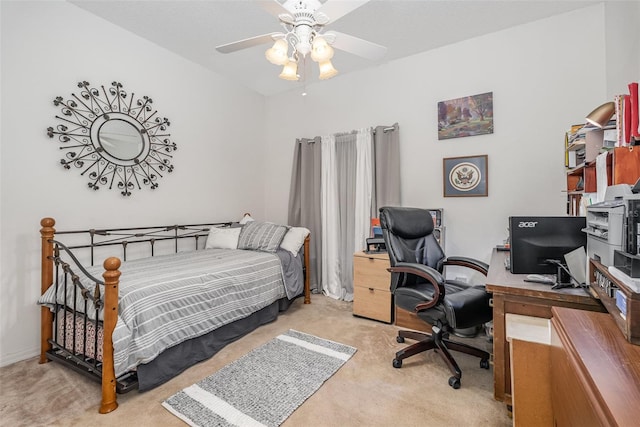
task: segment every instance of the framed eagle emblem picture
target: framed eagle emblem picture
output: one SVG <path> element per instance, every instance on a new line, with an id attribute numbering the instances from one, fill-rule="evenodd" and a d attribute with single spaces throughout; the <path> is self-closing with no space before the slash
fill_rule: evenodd
<path id="1" fill-rule="evenodd" d="M 447 158 L 443 158 L 443 187 L 444 197 L 459 197 L 488 196 L 488 178 L 487 174 L 488 158 L 487 154 L 474 156 Z"/>

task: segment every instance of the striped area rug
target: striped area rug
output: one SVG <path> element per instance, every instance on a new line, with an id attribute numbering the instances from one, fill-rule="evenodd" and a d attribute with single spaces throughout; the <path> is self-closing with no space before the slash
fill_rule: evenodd
<path id="1" fill-rule="evenodd" d="M 180 391 L 163 402 L 164 407 L 191 426 L 279 426 L 292 413 L 346 362 L 356 352 L 355 348 L 293 330 L 289 330 L 221 369 L 214 374 L 195 384 Z"/>

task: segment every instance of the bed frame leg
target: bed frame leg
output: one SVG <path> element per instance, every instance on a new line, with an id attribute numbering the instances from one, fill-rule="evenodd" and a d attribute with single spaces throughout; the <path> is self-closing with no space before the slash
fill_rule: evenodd
<path id="1" fill-rule="evenodd" d="M 114 411 L 118 406 L 116 395 L 116 382 L 114 366 L 113 347 L 112 335 L 116 325 L 118 313 L 118 294 L 119 278 L 122 273 L 118 270 L 121 264 L 121 260 L 115 257 L 110 257 L 105 260 L 103 264 L 105 271 L 103 274 L 105 284 L 103 329 L 104 327 L 103 346 L 102 387 L 102 399 L 99 411 L 102 415 Z"/>
<path id="2" fill-rule="evenodd" d="M 43 218 L 40 222 L 42 227 L 40 231 L 41 235 L 41 244 L 42 248 L 41 261 L 41 296 L 53 284 L 53 244 L 52 239 L 54 238 L 55 230 L 54 226 L 56 221 L 52 218 Z M 52 339 L 52 332 L 53 316 L 49 307 L 41 306 L 41 351 L 39 361 L 40 364 L 47 363 L 48 361 L 46 354 L 51 348 L 50 340 Z"/>
<path id="3" fill-rule="evenodd" d="M 310 265 L 310 255 L 309 251 L 310 241 L 310 236 L 306 236 L 304 243 L 304 266 L 305 270 L 304 287 L 304 304 L 311 304 L 310 293 L 310 278 L 311 274 Z"/>

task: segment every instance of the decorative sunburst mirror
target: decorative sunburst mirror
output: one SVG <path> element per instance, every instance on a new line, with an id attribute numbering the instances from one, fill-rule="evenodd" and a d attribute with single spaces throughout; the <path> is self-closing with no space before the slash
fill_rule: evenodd
<path id="1" fill-rule="evenodd" d="M 88 187 L 97 191 L 101 186 L 120 191 L 123 196 L 130 196 L 133 190 L 148 187 L 152 189 L 158 188 L 158 180 L 166 173 L 172 172 L 174 167 L 171 163 L 176 146 L 167 130 L 170 123 L 167 118 L 161 118 L 152 107 L 153 100 L 146 96 L 136 98 L 134 92 L 129 96 L 120 82 L 114 82 L 107 88 L 103 85 L 99 88 L 91 87 L 89 81 L 78 82 L 79 95 L 72 93 L 70 98 L 66 101 L 61 97 L 56 97 L 53 102 L 56 107 L 60 107 L 62 116 L 54 116 L 60 123 L 47 129 L 48 136 L 52 138 L 56 137 L 61 144 L 60 149 L 64 151 L 64 157 L 59 161 L 65 169 L 77 168 L 81 175 L 89 178 Z"/>

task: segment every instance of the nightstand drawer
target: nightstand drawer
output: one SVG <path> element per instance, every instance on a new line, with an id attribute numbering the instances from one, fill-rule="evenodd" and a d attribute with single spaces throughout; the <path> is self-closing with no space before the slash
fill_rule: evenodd
<path id="1" fill-rule="evenodd" d="M 390 274 L 387 270 L 390 266 L 388 258 L 373 257 L 367 257 L 366 254 L 357 254 L 353 259 L 353 263 L 354 273 L 353 277 L 354 283 L 354 287 L 360 286 L 368 288 L 372 288 L 386 291 L 390 291 Z"/>
<path id="2" fill-rule="evenodd" d="M 392 305 L 391 294 L 388 290 L 384 291 L 370 287 L 354 286 L 353 314 L 359 316 L 391 323 L 392 319 L 392 313 L 391 309 Z"/>

